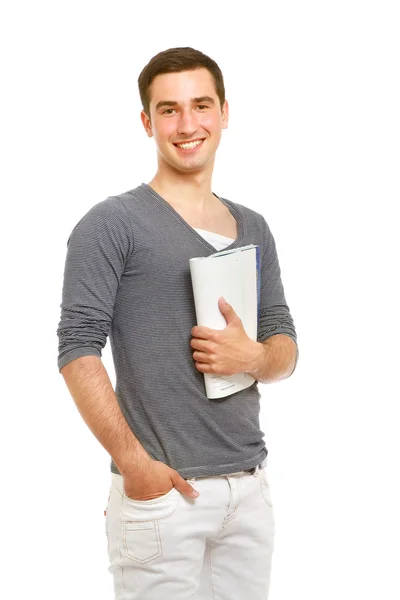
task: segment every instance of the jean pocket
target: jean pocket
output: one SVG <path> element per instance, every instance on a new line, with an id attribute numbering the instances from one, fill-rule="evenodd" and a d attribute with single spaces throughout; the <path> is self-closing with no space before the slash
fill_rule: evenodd
<path id="1" fill-rule="evenodd" d="M 180 504 L 181 494 L 175 487 L 166 494 L 155 499 L 142 501 L 131 500 L 125 495 L 123 495 L 121 518 L 122 536 L 125 556 L 129 559 L 140 564 L 149 562 L 162 555 L 162 543 L 160 529 L 160 522 L 166 520 L 174 514 Z"/>
<path id="2" fill-rule="evenodd" d="M 130 498 L 124 494 L 122 495 L 121 522 L 146 522 L 162 520 L 167 518 L 174 513 L 178 506 L 181 498 L 181 493 L 174 486 L 169 492 L 157 498 L 148 500 L 135 500 Z"/>
<path id="3" fill-rule="evenodd" d="M 144 500 L 139 500 L 133 499 L 126 495 L 125 490 L 123 491 L 123 495 L 126 501 L 138 505 L 142 505 L 157 504 L 170 496 L 171 496 L 177 493 L 181 493 L 174 487 L 166 493 L 156 498 Z"/>
<path id="4" fill-rule="evenodd" d="M 126 557 L 135 562 L 143 564 L 155 559 L 162 555 L 162 547 L 158 521 L 148 521 L 144 522 L 122 522 L 123 543 Z"/>
<path id="5" fill-rule="evenodd" d="M 273 508 L 273 506 L 270 489 L 266 474 L 266 469 L 264 468 L 260 470 L 260 478 L 259 476 L 260 482 L 261 492 L 264 500 L 267 505 L 269 508 Z"/>

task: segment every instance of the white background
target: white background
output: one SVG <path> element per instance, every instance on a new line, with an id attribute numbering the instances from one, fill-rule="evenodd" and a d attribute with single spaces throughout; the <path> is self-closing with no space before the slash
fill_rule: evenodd
<path id="1" fill-rule="evenodd" d="M 108 567 L 103 512 L 108 498 L 109 458 L 80 417 L 56 366 L 59 309 L 67 238 L 74 225 L 93 204 L 151 180 L 157 167 L 154 140 L 147 138 L 141 123 L 137 78 L 144 65 L 158 52 L 174 46 L 192 46 L 213 57 L 223 70 L 231 120 L 218 149 L 212 191 L 263 213 L 276 239 L 286 296 L 297 328 L 301 356 L 294 376 L 281 383 L 262 386 L 261 424 L 269 452 L 268 471 L 277 527 L 270 600 L 301 598 L 309 600 L 399 600 L 400 520 L 398 406 L 399 273 L 398 220 L 394 215 L 399 201 L 399 21 L 394 2 L 316 1 L 257 2 L 87 2 L 73 2 L 4 2 L 1 9 L 1 170 L 2 346 L 1 501 L 3 559 L 0 596 L 9 600 L 36 597 L 42 600 L 112 599 L 112 579 Z M 111 374 L 111 357 L 108 343 L 102 357 Z"/>

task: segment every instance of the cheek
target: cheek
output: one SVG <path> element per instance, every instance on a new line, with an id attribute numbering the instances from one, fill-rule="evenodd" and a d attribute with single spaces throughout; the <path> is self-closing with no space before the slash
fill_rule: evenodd
<path id="1" fill-rule="evenodd" d="M 212 136 L 212 140 L 216 143 L 220 140 L 222 128 L 220 119 L 217 117 L 204 116 L 204 117 L 199 123 L 199 128 L 204 130 L 208 132 Z"/>
<path id="2" fill-rule="evenodd" d="M 156 133 L 155 137 L 158 142 L 164 143 L 169 141 L 169 139 L 176 135 L 176 127 L 171 120 L 165 120 L 164 122 L 157 124 Z"/>

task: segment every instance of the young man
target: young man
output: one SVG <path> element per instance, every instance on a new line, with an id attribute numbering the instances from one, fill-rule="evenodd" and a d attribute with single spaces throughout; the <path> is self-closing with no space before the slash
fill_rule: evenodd
<path id="1" fill-rule="evenodd" d="M 141 117 L 147 135 L 155 140 L 159 167 L 152 181 L 96 204 L 75 226 L 69 238 L 59 328 L 59 368 L 85 422 L 111 456 L 112 485 L 106 514 L 110 571 L 114 577 L 115 597 L 121 600 L 189 599 L 265 600 L 268 595 L 275 524 L 265 467 L 267 452 L 259 425 L 259 394 L 257 382 L 274 382 L 292 375 L 297 359 L 296 333 L 283 290 L 273 236 L 263 216 L 245 206 L 217 196 L 210 190 L 215 154 L 229 119 L 222 74 L 216 62 L 193 48 L 174 48 L 157 54 L 142 71 L 138 80 L 143 109 Z M 228 326 L 219 331 L 197 326 L 188 259 L 253 243 L 261 246 L 261 302 L 257 341 L 250 340 L 232 306 L 219 299 L 219 306 Z M 257 381 L 249 388 L 215 401 L 206 398 L 203 373 L 227 374 L 250 372 Z M 100 357 L 109 334 L 116 374 L 115 393 Z M 200 495 L 194 497 L 194 482 Z"/>

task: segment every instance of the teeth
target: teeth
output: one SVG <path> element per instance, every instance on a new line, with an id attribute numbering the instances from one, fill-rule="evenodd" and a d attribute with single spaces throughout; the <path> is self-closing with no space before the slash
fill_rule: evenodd
<path id="1" fill-rule="evenodd" d="M 177 144 L 178 146 L 179 147 L 185 149 L 191 149 L 202 143 L 203 140 L 200 140 L 190 143 Z"/>

